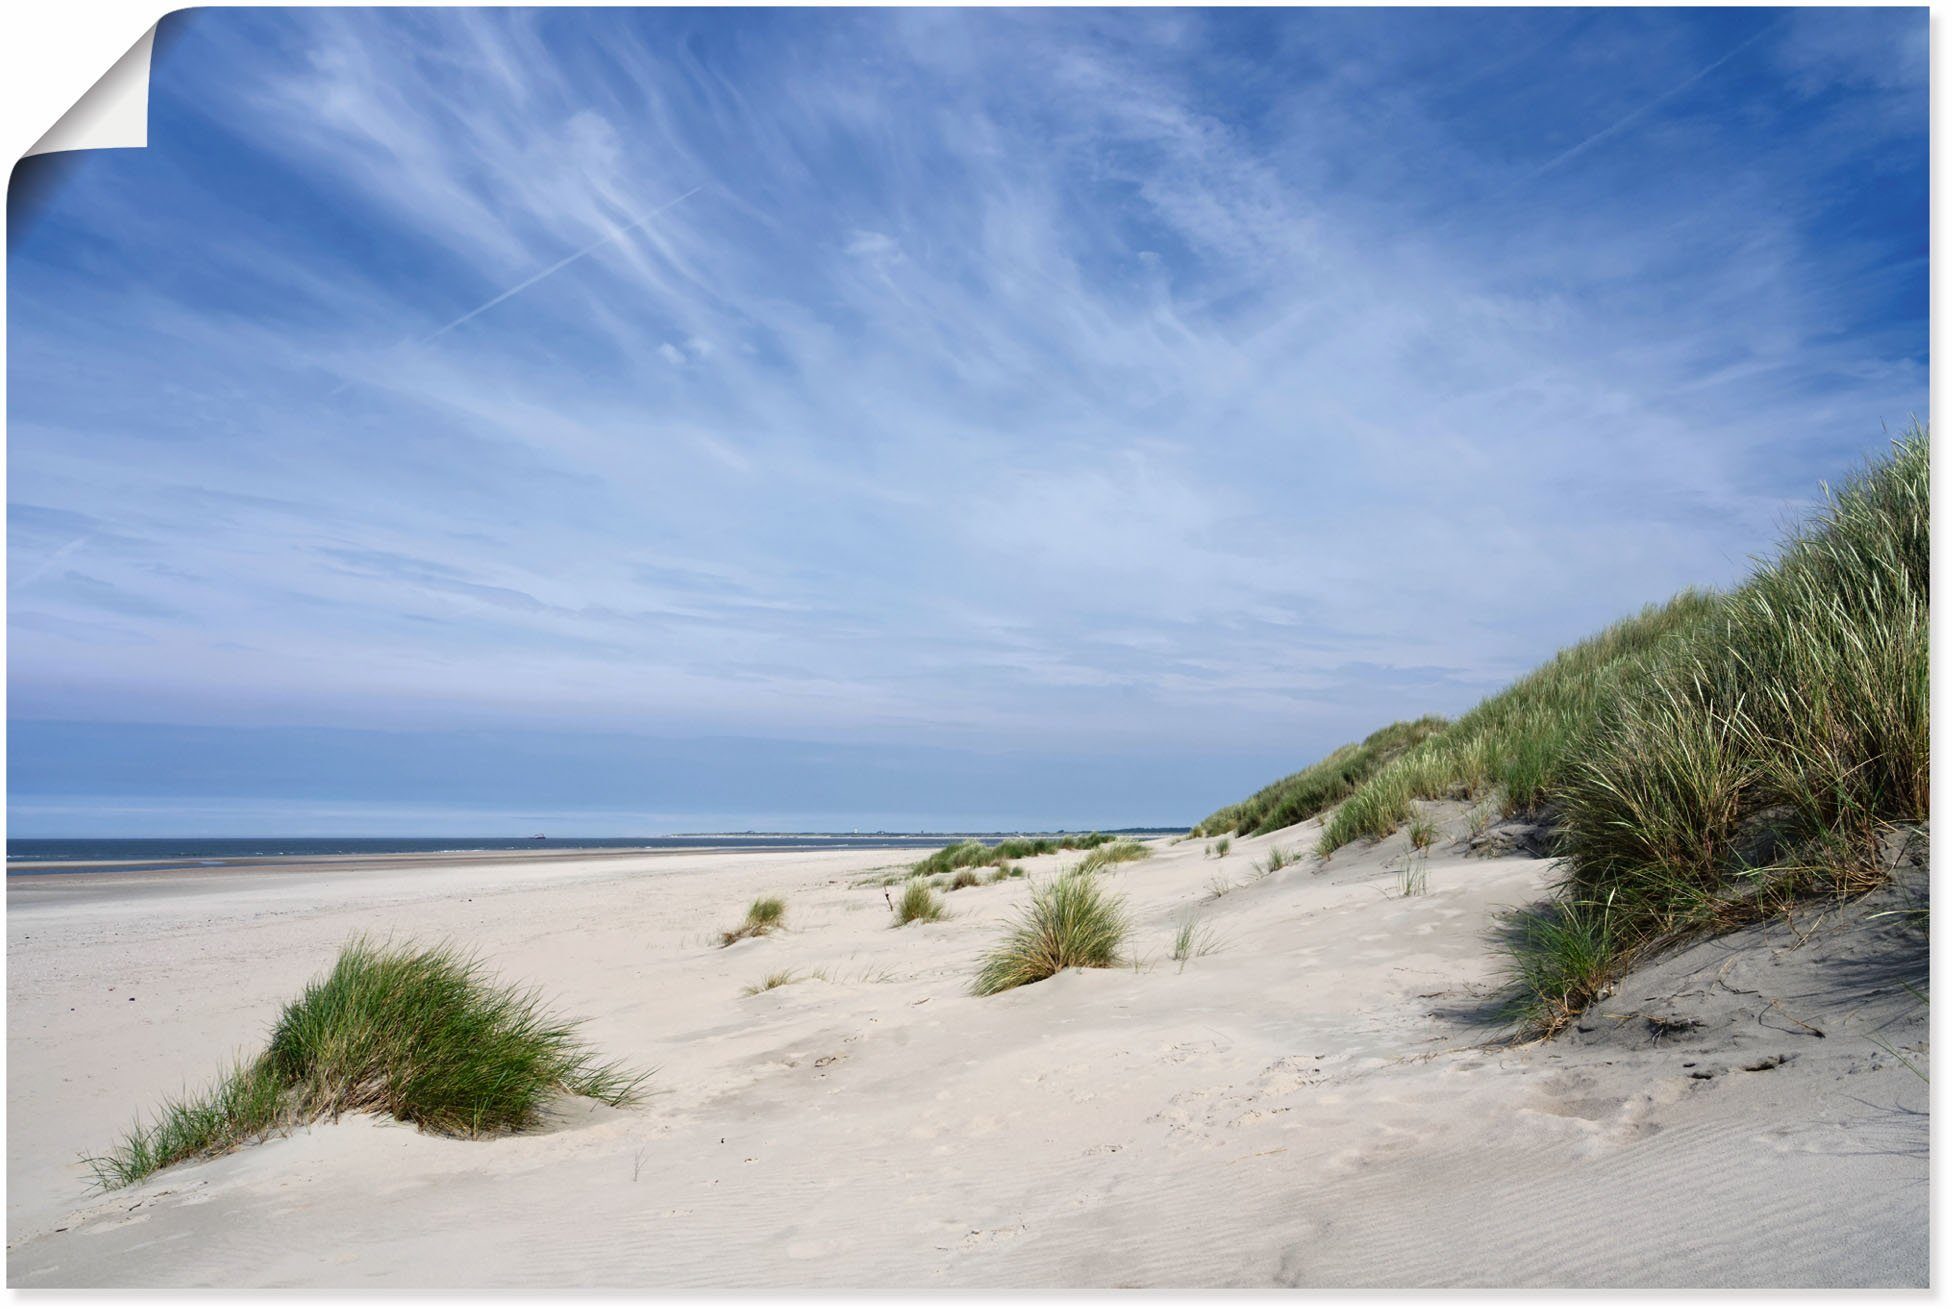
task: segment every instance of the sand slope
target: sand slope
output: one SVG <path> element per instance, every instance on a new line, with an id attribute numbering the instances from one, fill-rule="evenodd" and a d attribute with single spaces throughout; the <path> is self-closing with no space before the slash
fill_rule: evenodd
<path id="1" fill-rule="evenodd" d="M 891 930 L 882 890 L 853 883 L 911 853 L 706 854 L 378 872 L 227 874 L 135 898 L 80 888 L 14 888 L 9 907 L 9 1283 L 43 1285 L 932 1287 L 1190 1285 L 1923 1285 L 1927 1279 L 1927 1084 L 1878 1042 L 1922 1065 L 1923 1007 L 1900 983 L 1925 976 L 1916 921 L 1862 907 L 1697 947 L 1632 979 L 1565 1041 L 1505 1049 L 1484 1020 L 1498 961 L 1488 942 L 1498 908 L 1535 899 L 1550 876 L 1545 862 L 1437 851 L 1421 898 L 1398 895 L 1401 839 L 1248 880 L 1269 845 L 1312 846 L 1313 824 L 1204 858 L 1201 842 L 1168 843 L 1110 876 L 1134 909 L 1138 968 L 1073 974 L 986 1000 L 966 994 L 976 960 L 1028 894 L 1023 882 L 953 892 L 951 921 Z M 358 929 L 476 944 L 511 976 L 541 983 L 607 1052 L 656 1068 L 654 1097 L 633 1110 L 568 1106 L 549 1132 L 484 1142 L 444 1140 L 366 1118 L 322 1126 L 105 1196 L 87 1194 L 76 1154 L 105 1145 L 136 1110 L 257 1042 L 278 1008 Z M 789 931 L 720 950 L 711 940 L 762 890 L 787 896 Z M 1167 957 L 1177 921 L 1196 910 L 1223 945 L 1182 968 Z M 778 968 L 825 969 L 829 977 L 743 998 L 740 989 Z M 1076 856 L 1028 861 L 1044 877 Z"/>

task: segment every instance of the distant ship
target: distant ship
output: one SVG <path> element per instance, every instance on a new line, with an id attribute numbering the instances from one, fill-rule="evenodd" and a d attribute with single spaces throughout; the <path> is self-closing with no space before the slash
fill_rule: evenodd
<path id="1" fill-rule="evenodd" d="M 531 839 L 538 841 L 542 841 L 547 839 L 544 833 L 536 833 Z"/>

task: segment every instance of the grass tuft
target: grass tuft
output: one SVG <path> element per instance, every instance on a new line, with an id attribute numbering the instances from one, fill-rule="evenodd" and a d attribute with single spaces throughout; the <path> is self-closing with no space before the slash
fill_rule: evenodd
<path id="1" fill-rule="evenodd" d="M 1122 839 L 1117 841 L 1101 845 L 1090 851 L 1077 866 L 1076 871 L 1083 873 L 1092 873 L 1106 869 L 1116 864 L 1149 858 L 1152 853 L 1150 848 L 1135 840 Z"/>
<path id="2" fill-rule="evenodd" d="M 1511 937 L 1508 976 L 1515 998 L 1511 1016 L 1524 1028 L 1545 1034 L 1556 1032 L 1604 993 L 1607 982 L 1624 964 L 1610 899 L 1603 904 L 1563 898 L 1515 915 L 1508 924 Z"/>
<path id="3" fill-rule="evenodd" d="M 342 950 L 332 970 L 285 1008 L 263 1053 L 237 1065 L 204 1094 L 166 1102 L 150 1122 L 136 1124 L 108 1153 L 85 1159 L 103 1189 L 128 1185 L 175 1163 L 222 1154 L 300 1124 L 357 1112 L 384 1114 L 445 1136 L 478 1137 L 534 1127 L 549 1099 L 566 1094 L 587 1096 L 615 1106 L 635 1100 L 644 1077 L 598 1060 L 575 1035 L 576 1024 L 546 1015 L 536 992 L 500 985 L 477 959 L 448 947 L 392 946 L 357 937 Z"/>
<path id="4" fill-rule="evenodd" d="M 746 986 L 740 993 L 744 996 L 749 997 L 801 981 L 801 975 L 791 970 L 781 970 L 767 975 L 761 982 Z"/>
<path id="5" fill-rule="evenodd" d="M 1399 872 L 1399 894 L 1405 898 L 1426 895 L 1428 888 L 1428 858 L 1422 849 L 1412 849 Z"/>
<path id="6" fill-rule="evenodd" d="M 1253 880 L 1261 881 L 1284 868 L 1298 861 L 1298 854 L 1277 844 L 1270 846 L 1264 860 L 1255 862 L 1251 865 L 1253 872 Z"/>
<path id="7" fill-rule="evenodd" d="M 987 956 L 972 987 L 976 995 L 990 995 L 1043 980 L 1069 967 L 1107 968 L 1116 966 L 1129 927 L 1122 900 L 1107 895 L 1094 875 L 1074 869 L 1033 892 L 1032 900 L 1004 942 Z"/>
<path id="8" fill-rule="evenodd" d="M 774 896 L 763 896 L 754 900 L 749 907 L 745 920 L 736 928 L 721 933 L 721 946 L 729 946 L 741 940 L 763 935 L 783 925 L 786 904 L 782 898 Z"/>
<path id="9" fill-rule="evenodd" d="M 907 882 L 900 898 L 895 902 L 893 926 L 899 927 L 918 921 L 930 922 L 941 920 L 947 914 L 940 898 L 925 878 L 916 877 Z"/>
<path id="10" fill-rule="evenodd" d="M 1182 972 L 1186 963 L 1192 959 L 1214 953 L 1219 947 L 1219 941 L 1210 928 L 1200 923 L 1197 915 L 1189 914 L 1180 924 L 1175 933 L 1171 954 L 1171 958 L 1180 964 Z"/>

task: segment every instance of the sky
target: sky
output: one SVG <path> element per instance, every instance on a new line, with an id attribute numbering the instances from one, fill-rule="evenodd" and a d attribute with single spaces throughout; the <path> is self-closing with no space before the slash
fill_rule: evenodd
<path id="1" fill-rule="evenodd" d="M 15 173 L 8 247 L 8 738 L 10 831 L 17 836 L 455 834 L 1066 827 L 1187 822 L 1393 719 L 1464 710 L 1569 642 L 1685 586 L 1735 583 L 1799 513 L 1927 409 L 1926 10 L 188 10 L 165 18 L 154 51 L 149 147 L 44 157 Z"/>

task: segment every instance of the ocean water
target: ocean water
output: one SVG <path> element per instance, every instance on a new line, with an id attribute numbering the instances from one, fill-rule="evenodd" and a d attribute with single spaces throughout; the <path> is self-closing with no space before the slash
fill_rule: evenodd
<path id="1" fill-rule="evenodd" d="M 60 867 L 34 868 L 36 864 L 116 862 L 122 872 L 215 866 L 274 857 L 446 853 L 513 850 L 562 851 L 599 848 L 662 849 L 718 848 L 764 850 L 800 849 L 937 848 L 968 834 L 864 833 L 827 834 L 752 834 L 640 837 L 488 837 L 210 838 L 8 839 L 7 850 L 8 874 L 71 872 Z M 992 837 L 1013 834 L 974 834 Z"/>

